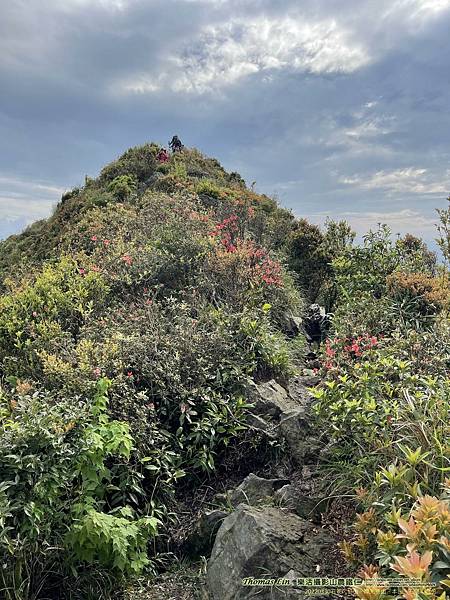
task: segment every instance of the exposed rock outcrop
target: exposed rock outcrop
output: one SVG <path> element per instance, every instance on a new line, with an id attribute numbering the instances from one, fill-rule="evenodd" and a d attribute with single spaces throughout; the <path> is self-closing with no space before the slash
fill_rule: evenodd
<path id="1" fill-rule="evenodd" d="M 258 385 L 253 382 L 248 384 L 247 393 L 248 400 L 254 405 L 248 418 L 248 424 L 253 427 L 285 444 L 290 455 L 294 462 L 300 465 L 306 461 L 317 456 L 318 448 L 317 440 L 313 439 L 310 423 L 310 412 L 311 394 L 298 378 L 292 381 L 287 390 L 274 380 L 269 381 Z"/>
<path id="2" fill-rule="evenodd" d="M 255 578 L 272 579 L 285 578 L 289 574 L 298 577 L 311 576 L 320 564 L 322 556 L 333 543 L 332 538 L 324 531 L 294 514 L 273 507 L 257 508 L 242 504 L 224 520 L 218 532 L 208 567 L 207 580 L 211 600 L 242 600 L 255 597 L 261 600 L 283 598 L 304 598 L 304 591 L 289 586 L 252 586 L 242 584 L 245 578 Z"/>
<path id="3" fill-rule="evenodd" d="M 307 598 L 306 589 L 286 584 L 287 579 L 294 580 L 299 577 L 310 577 L 320 570 L 321 561 L 334 542 L 330 535 L 319 526 L 321 514 L 326 505 L 325 499 L 314 493 L 315 467 L 320 450 L 320 443 L 314 436 L 310 409 L 311 397 L 302 378 L 294 378 L 287 389 L 273 380 L 259 384 L 251 383 L 248 387 L 248 399 L 254 405 L 249 421 L 255 428 L 279 440 L 295 468 L 296 484 L 284 479 L 264 479 L 251 473 L 233 492 L 228 493 L 227 500 L 235 509 L 222 523 L 218 531 L 208 566 L 207 581 L 210 600 L 243 600 L 256 597 L 260 600 L 272 599 Z M 245 585 L 245 578 L 273 580 L 270 585 Z M 276 583 L 278 579 L 285 579 L 284 584 Z"/>

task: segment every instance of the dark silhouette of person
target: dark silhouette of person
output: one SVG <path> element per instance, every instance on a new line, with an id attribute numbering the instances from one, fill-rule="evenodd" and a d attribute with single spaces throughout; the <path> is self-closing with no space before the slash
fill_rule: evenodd
<path id="1" fill-rule="evenodd" d="M 325 309 L 317 304 L 312 304 L 308 309 L 304 321 L 304 325 L 305 336 L 308 343 L 320 345 L 325 340 L 329 325 L 329 315 L 326 314 Z"/>
<path id="2" fill-rule="evenodd" d="M 171 148 L 173 152 L 177 152 L 182 150 L 183 149 L 183 145 L 177 135 L 174 135 L 172 138 L 171 142 L 169 143 L 169 147 Z"/>

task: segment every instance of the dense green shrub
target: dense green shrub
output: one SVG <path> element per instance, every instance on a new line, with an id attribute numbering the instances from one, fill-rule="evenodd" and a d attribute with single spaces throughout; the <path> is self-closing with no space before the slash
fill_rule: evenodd
<path id="1" fill-rule="evenodd" d="M 373 335 L 385 335 L 394 330 L 402 323 L 408 324 L 417 313 L 417 308 L 411 298 L 401 294 L 392 294 L 392 282 L 398 278 L 397 272 L 405 273 L 404 277 L 411 277 L 413 273 L 424 280 L 434 275 L 434 263 L 422 242 L 416 238 L 414 243 L 406 243 L 407 237 L 396 242 L 392 240 L 390 229 L 381 225 L 378 230 L 365 235 L 362 246 L 347 246 L 332 262 L 337 295 L 334 319 L 334 328 L 342 335 L 351 336 L 360 335 L 369 332 Z"/>
<path id="2" fill-rule="evenodd" d="M 40 352 L 55 349 L 68 338 L 72 339 L 78 332 L 85 317 L 93 310 L 94 302 L 103 302 L 108 290 L 102 277 L 96 272 L 85 273 L 81 271 L 74 259 L 66 257 L 54 264 L 45 266 L 43 270 L 27 281 L 17 284 L 11 281 L 9 292 L 0 297 L 0 364 L 4 375 L 37 376 L 41 371 Z"/>
<path id="3" fill-rule="evenodd" d="M 106 190 L 113 195 L 115 199 L 122 202 L 128 199 L 136 190 L 137 186 L 136 181 L 134 177 L 130 175 L 120 175 L 110 182 Z"/>
<path id="4" fill-rule="evenodd" d="M 359 509 L 352 536 L 341 545 L 345 555 L 354 568 L 363 565 L 362 578 L 372 580 L 356 590 L 356 597 L 367 600 L 386 600 L 391 597 L 384 585 L 376 586 L 373 579 L 400 574 L 405 580 L 399 598 L 444 598 L 443 582 L 450 574 L 447 498 L 437 500 L 448 486 L 446 476 L 450 470 L 450 383 L 448 377 L 450 362 L 450 343 L 448 317 L 448 275 L 422 241 L 409 235 L 394 242 L 387 227 L 367 235 L 361 247 L 344 246 L 333 261 L 334 281 L 337 293 L 333 324 L 334 334 L 326 343 L 323 353 L 324 384 L 313 392 L 316 398 L 315 411 L 327 441 L 326 471 L 331 493 L 354 493 Z M 416 577 L 424 583 L 423 588 L 413 590 L 409 580 Z M 435 589 L 425 586 L 430 582 L 439 583 Z"/>
<path id="5" fill-rule="evenodd" d="M 107 564 L 119 572 L 140 570 L 148 561 L 145 540 L 156 533 L 157 520 L 153 517 L 135 519 L 131 508 L 123 507 L 110 511 L 108 499 L 110 492 L 119 482 L 120 461 L 115 465 L 114 458 L 129 461 L 133 443 L 127 423 L 109 419 L 107 415 L 107 380 L 99 380 L 93 403 L 65 401 L 44 392 L 31 393 L 29 387 L 16 381 L 11 391 L 5 389 L 1 391 L 0 485 L 0 548 L 2 563 L 0 570 L 0 583 L 6 599 L 32 598 L 52 575 L 52 571 L 62 564 L 68 569 L 73 562 L 72 549 L 80 562 L 88 564 Z M 116 542 L 112 543 L 111 536 L 114 532 Z"/>
<path id="6" fill-rule="evenodd" d="M 450 304 L 450 289 L 447 277 L 433 277 L 424 273 L 404 273 L 400 271 L 396 271 L 387 277 L 387 290 L 389 295 L 401 302 L 410 303 L 418 314 L 424 316 L 438 313 L 449 308 Z"/>
<path id="7" fill-rule="evenodd" d="M 442 468 L 450 467 L 449 427 L 448 423 L 450 388 L 445 378 L 420 375 L 413 370 L 410 363 L 396 356 L 396 349 L 385 345 L 391 341 L 380 342 L 373 338 L 345 342 L 341 350 L 337 344 L 327 346 L 328 359 L 327 366 L 330 376 L 324 387 L 314 392 L 318 401 L 316 408 L 319 414 L 327 414 L 330 441 L 333 445 L 333 453 L 337 461 L 352 460 L 352 470 L 347 463 L 345 474 L 346 482 L 351 487 L 372 485 L 379 465 L 395 464 L 405 460 L 401 445 L 417 448 L 417 436 L 421 441 L 422 449 L 428 452 L 427 474 L 419 482 L 419 474 L 415 474 L 416 484 L 420 483 L 424 493 L 437 493 L 442 482 Z M 389 509 L 390 497 L 385 508 Z M 422 430 L 419 436 L 417 426 Z"/>
<path id="8" fill-rule="evenodd" d="M 290 268 L 298 274 L 299 283 L 307 298 L 312 302 L 316 300 L 318 296 L 324 280 L 331 275 L 331 254 L 324 244 L 324 236 L 319 227 L 309 223 L 304 219 L 300 219 L 295 225 L 289 239 L 288 251 Z"/>
<path id="9" fill-rule="evenodd" d="M 141 182 L 149 178 L 154 172 L 157 166 L 156 157 L 159 147 L 155 144 L 147 144 L 140 146 L 131 148 L 128 150 L 115 161 L 106 166 L 101 172 L 99 178 L 99 184 L 104 185 L 121 176 L 130 176 Z"/>

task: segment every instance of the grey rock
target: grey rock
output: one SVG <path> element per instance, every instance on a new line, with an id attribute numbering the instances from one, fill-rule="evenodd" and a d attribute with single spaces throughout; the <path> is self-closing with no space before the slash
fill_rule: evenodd
<path id="1" fill-rule="evenodd" d="M 333 540 L 323 531 L 317 528 L 311 523 L 295 515 L 273 507 L 260 509 L 242 504 L 224 520 L 217 534 L 207 571 L 207 583 L 211 600 L 243 600 L 256 597 L 260 600 L 294 598 L 306 598 L 302 590 L 295 590 L 290 587 L 255 587 L 242 585 L 242 580 L 247 577 L 278 579 L 292 571 L 300 577 L 313 575 L 326 549 L 333 545 Z"/>
<path id="2" fill-rule="evenodd" d="M 284 388 L 274 380 L 269 381 L 258 385 L 251 381 L 249 382 L 247 388 L 247 396 L 250 402 L 254 404 L 252 411 L 255 414 L 267 417 L 278 418 L 284 413 L 297 407 L 298 403 L 290 397 L 285 388 Z"/>
<path id="3" fill-rule="evenodd" d="M 327 503 L 325 497 L 315 496 L 309 496 L 298 492 L 293 485 L 286 485 L 275 491 L 274 495 L 274 499 L 278 501 L 281 505 L 281 506 L 290 510 L 296 514 L 296 515 L 314 522 L 320 522 L 322 512 L 325 510 Z"/>
<path id="4" fill-rule="evenodd" d="M 309 422 L 308 413 L 305 407 L 301 407 L 285 413 L 282 417 L 279 424 L 279 435 L 285 441 L 291 457 L 296 464 L 300 465 L 310 460 L 316 460 L 319 454 L 320 446 L 318 441 L 312 437 L 311 426 Z"/>
<path id="5" fill-rule="evenodd" d="M 184 544 L 184 549 L 188 554 L 197 556 L 202 555 L 209 555 L 213 546 L 216 534 L 223 520 L 227 517 L 229 513 L 222 510 L 215 509 L 217 510 L 208 511 L 202 514 L 198 520 L 192 532 L 189 536 Z"/>
<path id="6" fill-rule="evenodd" d="M 312 401 L 312 397 L 311 393 L 307 388 L 308 383 L 305 382 L 305 377 L 298 376 L 291 379 L 289 383 L 288 390 L 288 395 L 292 398 L 296 405 L 301 405 L 307 407 L 311 405 Z"/>
<path id="7" fill-rule="evenodd" d="M 241 483 L 230 495 L 230 501 L 233 506 L 237 506 L 241 503 L 245 503 L 254 506 L 271 499 L 277 489 L 289 483 L 289 480 L 283 479 L 265 479 L 251 473 Z"/>
<path id="8" fill-rule="evenodd" d="M 295 507 L 296 502 L 297 498 L 297 493 L 294 486 L 292 484 L 288 484 L 275 491 L 274 498 L 283 508 L 287 508 L 293 511 Z"/>
<path id="9" fill-rule="evenodd" d="M 303 332 L 302 323 L 302 318 L 298 316 L 293 315 L 289 313 L 285 313 L 282 317 L 283 327 L 284 332 L 290 337 L 294 337 L 298 335 Z"/>
<path id="10" fill-rule="evenodd" d="M 261 432 L 269 438 L 273 440 L 277 439 L 277 434 L 275 425 L 271 422 L 258 415 L 252 413 L 248 413 L 246 417 L 246 424 L 252 429 Z"/>
<path id="11" fill-rule="evenodd" d="M 270 436 L 284 442 L 288 452 L 294 462 L 299 465 L 311 460 L 315 460 L 319 454 L 320 444 L 313 438 L 310 423 L 311 419 L 310 410 L 312 398 L 310 393 L 299 378 L 295 378 L 290 382 L 288 391 L 274 380 L 259 384 L 249 380 L 247 387 L 247 398 L 253 404 L 252 413 L 248 417 L 247 423 Z"/>

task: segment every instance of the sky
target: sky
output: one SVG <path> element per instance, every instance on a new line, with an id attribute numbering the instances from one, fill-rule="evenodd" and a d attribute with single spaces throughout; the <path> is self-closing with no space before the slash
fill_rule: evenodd
<path id="1" fill-rule="evenodd" d="M 0 2 L 0 238 L 17 232 L 35 220 L 48 216 L 65 190 L 83 183 L 85 175 L 96 176 L 101 168 L 128 148 L 151 140 L 164 144 L 176 133 L 186 145 L 218 158 L 227 170 L 238 171 L 255 190 L 273 196 L 297 215 L 321 224 L 326 217 L 348 220 L 360 234 L 384 221 L 397 233 L 412 232 L 431 242 L 435 238 L 436 208 L 445 208 L 450 190 L 450 42 L 450 0 L 11 0 Z"/>

